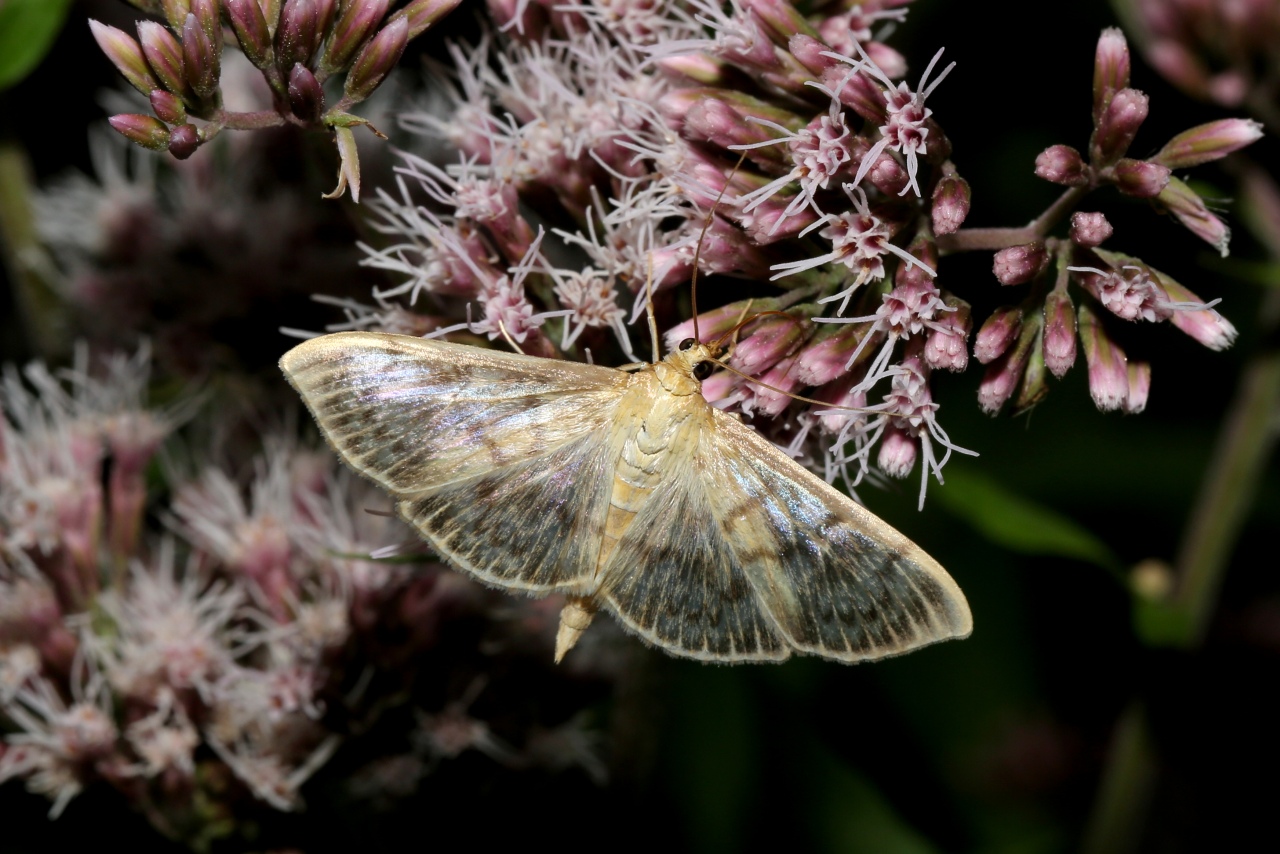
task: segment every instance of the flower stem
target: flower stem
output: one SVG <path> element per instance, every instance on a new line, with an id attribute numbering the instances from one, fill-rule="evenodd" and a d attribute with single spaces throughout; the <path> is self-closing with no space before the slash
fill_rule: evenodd
<path id="1" fill-rule="evenodd" d="M 1060 220 L 1073 210 L 1080 200 L 1093 189 L 1089 186 L 1069 188 L 1037 218 L 1027 225 L 1019 228 L 963 228 L 949 235 L 942 235 L 937 238 L 938 251 L 944 255 L 968 251 L 997 250 L 1025 244 L 1045 237 Z"/>

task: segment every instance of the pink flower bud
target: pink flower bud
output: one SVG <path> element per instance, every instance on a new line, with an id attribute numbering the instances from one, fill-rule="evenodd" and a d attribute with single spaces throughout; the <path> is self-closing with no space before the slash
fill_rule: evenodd
<path id="1" fill-rule="evenodd" d="M 392 17 L 405 17 L 408 26 L 407 35 L 408 39 L 412 39 L 421 34 L 437 21 L 458 6 L 460 0 L 413 0 Z"/>
<path id="2" fill-rule="evenodd" d="M 280 21 L 275 33 L 276 65 L 287 76 L 296 64 L 308 65 L 316 41 L 318 17 L 316 7 L 313 0 L 286 0 L 281 12 Z"/>
<path id="3" fill-rule="evenodd" d="M 242 51 L 254 66 L 260 69 L 266 68 L 270 59 L 272 43 L 266 19 L 257 0 L 223 0 L 227 14 Z"/>
<path id="4" fill-rule="evenodd" d="M 194 15 L 199 25 L 211 42 L 221 43 L 221 25 L 219 21 L 219 0 L 189 0 L 189 13 Z"/>
<path id="5" fill-rule="evenodd" d="M 1017 396 L 1014 402 L 1014 414 L 1021 414 L 1029 410 L 1039 403 L 1048 392 L 1046 368 L 1044 349 L 1040 340 L 1036 339 L 1031 343 Z"/>
<path id="6" fill-rule="evenodd" d="M 219 39 L 215 42 L 210 39 L 194 14 L 189 14 L 183 27 L 183 40 L 182 44 L 185 75 L 197 97 L 203 100 L 212 100 L 218 89 L 220 74 L 221 30 L 218 31 Z"/>
<path id="7" fill-rule="evenodd" d="M 1090 171 L 1077 150 L 1067 145 L 1055 145 L 1046 149 L 1037 156 L 1035 167 L 1035 175 L 1047 181 L 1068 186 L 1083 186 L 1088 184 L 1090 179 Z"/>
<path id="8" fill-rule="evenodd" d="M 1202 310 L 1178 310 L 1173 312 L 1170 321 L 1178 328 L 1206 347 L 1216 351 L 1224 350 L 1232 345 L 1237 335 L 1237 331 L 1233 325 L 1212 308 L 1207 308 Z M 1171 302 L 1188 304 L 1204 302 L 1188 289 L 1163 274 L 1159 280 Z"/>
<path id="9" fill-rule="evenodd" d="M 663 57 L 654 64 L 673 76 L 685 76 L 696 83 L 706 86 L 720 86 L 728 82 L 727 66 L 721 61 L 706 54 L 687 54 Z"/>
<path id="10" fill-rule="evenodd" d="M 408 22 L 405 17 L 394 20 L 381 30 L 360 53 L 347 76 L 344 88 L 345 97 L 353 101 L 360 101 L 372 94 L 400 59 L 408 40 Z"/>
<path id="11" fill-rule="evenodd" d="M 1169 141 L 1152 160 L 1171 169 L 1182 169 L 1219 159 L 1256 141 L 1263 136 L 1263 126 L 1255 121 L 1243 119 L 1224 119 L 1195 127 L 1179 134 Z"/>
<path id="12" fill-rule="evenodd" d="M 150 94 L 149 99 L 153 110 L 158 118 L 169 124 L 182 124 L 187 122 L 187 112 L 180 99 L 176 96 L 162 89 L 155 89 Z"/>
<path id="13" fill-rule="evenodd" d="M 166 20 L 175 31 L 180 31 L 187 15 L 191 12 L 191 0 L 159 0 L 158 4 L 163 13 Z M 155 12 L 157 4 L 155 0 L 145 1 L 139 8 L 149 6 L 148 11 Z"/>
<path id="14" fill-rule="evenodd" d="M 994 253 L 993 272 L 1002 285 L 1018 285 L 1032 280 L 1043 271 L 1048 261 L 1048 254 L 1044 243 L 1037 241 L 1031 243 L 1007 248 Z"/>
<path id="15" fill-rule="evenodd" d="M 695 99 L 685 114 L 681 131 L 685 138 L 699 142 L 710 142 L 719 147 L 726 148 L 733 145 L 753 145 L 776 137 L 777 131 L 758 122 L 747 121 L 745 116 L 731 104 L 720 98 L 703 96 Z M 748 159 L 780 166 L 785 162 L 785 147 L 774 145 L 751 150 L 747 152 Z"/>
<path id="16" fill-rule="evenodd" d="M 979 385 L 978 400 L 980 407 L 986 414 L 995 415 L 1009 399 L 1023 378 L 1041 332 L 1041 319 L 1033 316 L 1020 326 L 1016 346 L 1006 352 L 998 359 L 990 363 Z M 1039 395 L 1032 394 L 1027 405 L 1033 404 Z"/>
<path id="17" fill-rule="evenodd" d="M 102 51 L 117 69 L 134 88 L 146 95 L 162 85 L 152 72 L 137 41 L 121 30 L 90 19 L 89 24 L 93 37 Z"/>
<path id="18" fill-rule="evenodd" d="M 1116 94 L 1128 86 L 1130 77 L 1130 58 L 1126 39 L 1120 29 L 1112 27 L 1104 30 L 1100 37 L 1096 48 L 1093 87 L 1093 118 L 1095 126 L 1099 125 Z"/>
<path id="19" fill-rule="evenodd" d="M 926 364 L 935 369 L 944 369 L 956 372 L 964 371 L 968 364 L 968 337 L 971 327 L 970 307 L 968 303 L 954 296 L 946 296 L 944 302 L 956 310 L 949 312 L 939 312 L 925 344 L 924 357 Z"/>
<path id="20" fill-rule="evenodd" d="M 766 27 L 772 41 L 777 44 L 784 45 L 794 36 L 801 33 L 812 35 L 814 31 L 805 18 L 794 5 L 786 0 L 743 0 L 742 5 L 753 13 Z"/>
<path id="21" fill-rule="evenodd" d="M 201 142 L 197 128 L 190 124 L 182 124 L 172 129 L 168 146 L 169 152 L 178 160 L 188 159 L 198 148 Z"/>
<path id="22" fill-rule="evenodd" d="M 906 477 L 912 470 L 917 458 L 919 441 L 898 427 L 891 425 L 886 428 L 880 444 L 877 459 L 877 465 L 888 476 L 901 479 Z"/>
<path id="23" fill-rule="evenodd" d="M 329 31 L 334 21 L 339 5 L 339 0 L 313 0 L 316 11 L 316 44 L 313 50 L 318 47 Z M 401 10 L 402 13 L 407 10 Z"/>
<path id="24" fill-rule="evenodd" d="M 838 408 L 826 408 L 816 404 L 812 410 L 816 415 L 820 429 L 828 435 L 838 435 L 848 427 L 857 422 L 865 422 L 866 412 L 856 411 L 866 409 L 867 401 L 865 390 L 859 389 L 859 377 L 848 376 L 840 380 L 824 387 L 815 392 L 815 398 Z"/>
<path id="25" fill-rule="evenodd" d="M 1126 153 L 1141 125 L 1147 117 L 1149 108 L 1148 96 L 1140 91 L 1132 89 L 1121 89 L 1114 95 L 1101 119 L 1096 126 L 1091 148 L 1095 164 L 1112 164 Z"/>
<path id="26" fill-rule="evenodd" d="M 759 412 L 772 417 L 778 416 L 789 407 L 793 399 L 788 395 L 796 392 L 801 386 L 796 374 L 796 358 L 792 356 L 785 359 L 758 377 L 760 384 L 751 384 L 755 398 L 755 405 Z M 766 388 L 765 384 L 774 388 Z"/>
<path id="27" fill-rule="evenodd" d="M 811 331 L 811 324 L 791 315 L 772 315 L 763 318 L 750 327 L 751 331 L 734 347 L 730 360 L 733 367 L 746 374 L 754 376 L 772 367 L 792 352 L 807 338 Z"/>
<path id="28" fill-rule="evenodd" d="M 981 364 L 988 364 L 1003 355 L 1018 336 L 1022 323 L 1022 312 L 1020 308 L 1007 306 L 996 309 L 984 323 L 977 334 L 974 345 L 974 356 Z"/>
<path id="29" fill-rule="evenodd" d="M 1123 158 L 1116 163 L 1110 172 L 1111 177 L 1118 189 L 1124 194 L 1141 198 L 1148 198 L 1156 196 L 1167 186 L 1171 174 L 1169 168 L 1152 162 Z"/>
<path id="30" fill-rule="evenodd" d="M 1144 362 L 1130 362 L 1127 367 L 1127 394 L 1123 407 L 1125 412 L 1132 414 L 1141 413 L 1145 408 L 1149 394 L 1151 378 L 1151 364 Z"/>
<path id="31" fill-rule="evenodd" d="M 847 70 L 851 67 L 825 54 L 831 51 L 830 46 L 808 34 L 798 33 L 788 40 L 788 49 L 795 58 L 812 74 L 816 77 L 820 77 L 835 69 L 842 69 Z"/>
<path id="32" fill-rule="evenodd" d="M 824 386 L 846 373 L 849 359 L 857 347 L 861 338 L 870 328 L 865 324 L 818 324 L 816 333 L 797 354 L 796 377 L 803 386 Z"/>
<path id="33" fill-rule="evenodd" d="M 109 124 L 120 133 L 133 142 L 145 148 L 157 151 L 165 150 L 169 144 L 170 132 L 164 123 L 151 116 L 139 114 L 120 114 L 109 118 Z"/>
<path id="34" fill-rule="evenodd" d="M 1044 310 L 1045 326 L 1043 345 L 1045 366 L 1060 380 L 1075 363 L 1077 349 L 1076 314 L 1070 298 L 1065 290 L 1054 290 L 1046 298 Z"/>
<path id="35" fill-rule="evenodd" d="M 1174 176 L 1157 196 L 1157 201 L 1194 234 L 1212 245 L 1225 257 L 1229 250 L 1230 231 L 1218 217 L 1210 212 L 1200 197 L 1188 186 Z"/>
<path id="36" fill-rule="evenodd" d="M 1079 329 L 1088 368 L 1090 392 L 1097 408 L 1102 411 L 1111 411 L 1122 407 L 1128 399 L 1129 385 L 1127 359 L 1123 351 L 1109 336 L 1097 316 L 1087 304 L 1081 304 L 1078 310 Z"/>
<path id="37" fill-rule="evenodd" d="M 860 72 L 854 72 L 850 66 L 840 63 L 833 66 L 821 76 L 821 82 L 836 95 L 840 102 L 874 125 L 883 125 L 887 117 L 887 105 L 883 88 L 868 76 Z"/>
<path id="38" fill-rule="evenodd" d="M 386 15 L 391 0 L 352 0 L 343 4 L 327 45 L 323 62 L 323 68 L 334 71 L 347 67 L 355 53 L 373 32 Z"/>
<path id="39" fill-rule="evenodd" d="M 866 175 L 865 179 L 887 196 L 896 197 L 908 186 L 911 180 L 909 174 L 899 161 L 887 152 L 882 152 Z"/>
<path id="40" fill-rule="evenodd" d="M 169 30 L 157 23 L 143 20 L 138 23 L 139 39 L 143 53 L 149 65 L 162 86 L 188 103 L 195 103 L 195 96 L 184 71 L 185 60 L 182 46 Z"/>
<path id="41" fill-rule="evenodd" d="M 1070 239 L 1075 243 L 1083 247 L 1090 248 L 1098 246 L 1110 237 L 1113 233 L 1113 228 L 1102 213 L 1094 212 L 1076 212 L 1071 216 Z"/>
<path id="42" fill-rule="evenodd" d="M 310 70 L 300 63 L 296 63 L 289 75 L 288 92 L 292 112 L 298 118 L 306 122 L 318 122 L 324 111 L 324 97 L 322 88 Z"/>
<path id="43" fill-rule="evenodd" d="M 962 225 L 968 214 L 970 207 L 971 190 L 969 184 L 961 177 L 953 172 L 944 176 L 933 191 L 931 216 L 934 234 L 942 235 L 954 233 Z"/>

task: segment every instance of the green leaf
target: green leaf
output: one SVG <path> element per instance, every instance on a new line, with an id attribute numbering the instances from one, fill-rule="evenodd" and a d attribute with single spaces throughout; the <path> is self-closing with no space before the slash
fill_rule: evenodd
<path id="1" fill-rule="evenodd" d="M 62 27 L 72 0 L 0 0 L 0 91 L 20 81 L 42 60 Z"/>
<path id="2" fill-rule="evenodd" d="M 810 813 L 808 817 L 817 837 L 815 849 L 826 854 L 937 854 L 938 850 L 927 838 L 915 830 L 897 814 L 888 800 L 881 795 L 870 781 L 813 742 L 809 746 L 812 755 L 807 776 L 813 789 L 805 799 Z"/>
<path id="3" fill-rule="evenodd" d="M 1017 553 L 1071 558 L 1094 564 L 1111 572 L 1121 573 L 1121 563 L 1105 543 L 1066 516 L 1011 491 L 995 481 L 974 471 L 954 466 L 947 469 L 945 486 L 931 492 L 943 506 L 993 542 Z"/>

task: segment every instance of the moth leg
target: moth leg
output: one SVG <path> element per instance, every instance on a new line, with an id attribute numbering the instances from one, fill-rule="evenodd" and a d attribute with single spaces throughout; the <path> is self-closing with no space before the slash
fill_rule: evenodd
<path id="1" fill-rule="evenodd" d="M 561 612 L 555 647 L 555 663 L 559 663 L 567 652 L 574 646 L 593 620 L 598 607 L 593 597 L 583 597 L 569 596 Z"/>

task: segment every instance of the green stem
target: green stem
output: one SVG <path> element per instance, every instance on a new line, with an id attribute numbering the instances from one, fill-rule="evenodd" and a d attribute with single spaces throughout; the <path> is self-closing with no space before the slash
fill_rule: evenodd
<path id="1" fill-rule="evenodd" d="M 1135 700 L 1130 702 L 1120 717 L 1110 750 L 1097 801 L 1086 828 L 1081 850 L 1083 854 L 1121 854 L 1135 849 L 1139 840 L 1147 805 L 1156 775 L 1156 765 L 1144 709 L 1141 703 Z"/>

